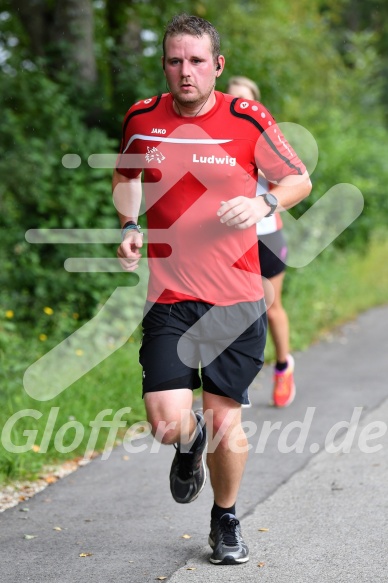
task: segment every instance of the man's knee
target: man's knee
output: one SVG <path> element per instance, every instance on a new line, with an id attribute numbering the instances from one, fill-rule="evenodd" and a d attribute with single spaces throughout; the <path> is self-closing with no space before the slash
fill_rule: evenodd
<path id="1" fill-rule="evenodd" d="M 171 405 L 164 407 L 159 403 L 153 405 L 151 400 L 146 403 L 147 415 L 147 419 L 151 426 L 151 431 L 156 440 L 163 444 L 170 444 L 188 441 L 191 428 L 191 409 L 174 409 Z"/>
<path id="2" fill-rule="evenodd" d="M 179 441 L 179 429 L 177 421 L 171 421 L 169 422 L 162 419 L 158 419 L 154 418 L 149 421 L 151 425 L 151 431 L 156 440 L 163 444 L 167 444 L 166 445 L 175 443 Z"/>

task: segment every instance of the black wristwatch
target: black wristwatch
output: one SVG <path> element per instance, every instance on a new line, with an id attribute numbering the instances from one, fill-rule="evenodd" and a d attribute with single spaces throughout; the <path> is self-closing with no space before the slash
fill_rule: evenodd
<path id="1" fill-rule="evenodd" d="M 276 197 L 272 194 L 269 192 L 262 195 L 266 204 L 270 207 L 270 211 L 269 212 L 264 218 L 269 217 L 273 215 L 278 205 L 278 201 Z"/>

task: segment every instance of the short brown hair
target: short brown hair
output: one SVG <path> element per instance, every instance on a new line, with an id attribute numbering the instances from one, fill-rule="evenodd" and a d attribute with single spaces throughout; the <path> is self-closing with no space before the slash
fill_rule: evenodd
<path id="1" fill-rule="evenodd" d="M 242 76 L 234 76 L 229 79 L 227 89 L 227 93 L 232 85 L 241 85 L 248 88 L 252 92 L 254 100 L 259 101 L 261 96 L 260 95 L 260 90 L 257 84 L 252 80 L 246 77 Z"/>
<path id="2" fill-rule="evenodd" d="M 183 13 L 173 17 L 167 25 L 163 39 L 163 54 L 165 57 L 165 49 L 166 37 L 184 34 L 195 36 L 200 38 L 206 34 L 210 36 L 213 58 L 214 56 L 215 62 L 220 54 L 220 37 L 218 32 L 212 24 L 203 18 Z"/>

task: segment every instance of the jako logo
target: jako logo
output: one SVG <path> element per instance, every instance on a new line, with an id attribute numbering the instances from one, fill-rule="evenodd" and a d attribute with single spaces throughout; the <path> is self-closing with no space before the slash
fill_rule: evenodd
<path id="1" fill-rule="evenodd" d="M 166 129 L 163 129 L 153 128 L 151 132 L 153 134 L 164 134 L 162 135 L 166 134 Z"/>
<path id="2" fill-rule="evenodd" d="M 209 164 L 214 164 L 235 166 L 236 164 L 236 158 L 227 156 L 225 157 L 217 157 L 213 155 L 208 157 L 204 156 L 199 156 L 199 159 L 196 154 L 193 154 L 193 158 L 192 159 L 194 163 Z"/>

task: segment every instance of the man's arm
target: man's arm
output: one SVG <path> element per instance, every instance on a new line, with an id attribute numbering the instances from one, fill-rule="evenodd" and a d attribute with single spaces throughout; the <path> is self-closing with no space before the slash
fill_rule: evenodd
<path id="1" fill-rule="evenodd" d="M 137 223 L 142 197 L 141 172 L 136 178 L 132 179 L 127 178 L 116 170 L 114 170 L 112 182 L 112 187 L 114 203 L 119 217 L 121 227 L 128 221 L 132 220 Z"/>
<path id="2" fill-rule="evenodd" d="M 121 228 L 129 221 L 134 221 L 137 225 L 142 195 L 141 172 L 136 178 L 130 179 L 124 176 L 115 170 L 113 175 L 112 186 L 114 203 L 118 213 Z M 124 270 L 130 272 L 136 270 L 141 256 L 139 250 L 143 244 L 143 236 L 135 229 L 125 231 L 124 238 L 117 251 L 117 255 Z"/>
<path id="3" fill-rule="evenodd" d="M 245 229 L 262 220 L 270 211 L 270 207 L 267 205 L 262 196 L 258 196 L 254 198 L 248 198 L 243 196 L 239 196 L 227 201 L 221 201 L 221 205 L 217 213 L 220 218 L 220 221 L 228 226 L 233 226 L 237 229 Z M 278 203 L 277 212 L 291 208 L 310 194 L 312 186 L 308 173 L 306 172 L 302 175 L 290 175 L 285 177 L 276 185 L 271 189 L 271 193 L 278 199 Z"/>
<path id="4" fill-rule="evenodd" d="M 278 200 L 278 204 L 277 213 L 293 207 L 309 195 L 312 188 L 312 184 L 307 171 L 302 175 L 290 175 L 283 178 L 279 183 L 272 187 L 270 191 Z"/>

